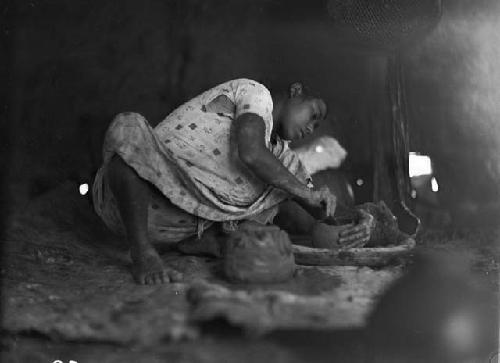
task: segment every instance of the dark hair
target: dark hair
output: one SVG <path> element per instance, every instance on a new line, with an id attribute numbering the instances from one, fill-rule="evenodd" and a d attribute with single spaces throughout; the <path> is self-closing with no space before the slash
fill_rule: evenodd
<path id="1" fill-rule="evenodd" d="M 322 98 L 308 86 L 301 82 L 300 82 L 302 85 L 302 93 L 304 98 L 307 99 L 313 99 Z"/>
<path id="2" fill-rule="evenodd" d="M 290 83 L 285 84 L 281 82 L 277 82 L 276 80 L 266 79 L 260 79 L 260 83 L 264 84 L 272 94 L 276 93 L 278 91 L 283 92 L 284 89 L 288 93 L 293 83 L 300 83 L 302 86 L 302 96 L 300 96 L 303 102 L 312 100 L 319 99 L 323 101 L 325 106 L 325 113 L 323 119 L 327 118 L 328 112 L 328 106 L 326 102 L 322 96 L 317 92 L 313 90 L 302 81 L 297 81 Z"/>
<path id="3" fill-rule="evenodd" d="M 313 91 L 310 87 L 306 86 L 301 82 L 302 86 L 302 94 L 301 99 L 302 97 L 303 102 L 317 99 L 322 101 L 324 105 L 324 109 L 323 120 L 327 118 L 328 112 L 328 105 L 324 99 L 324 98 L 320 96 L 317 92 Z"/>
<path id="4" fill-rule="evenodd" d="M 322 98 L 318 93 L 314 91 L 302 81 L 297 81 L 289 83 L 277 82 L 279 81 L 268 79 L 261 79 L 257 82 L 264 84 L 271 94 L 276 93 L 280 93 L 284 91 L 288 92 L 291 86 L 295 83 L 299 83 L 302 85 L 303 97 L 310 99 Z"/>

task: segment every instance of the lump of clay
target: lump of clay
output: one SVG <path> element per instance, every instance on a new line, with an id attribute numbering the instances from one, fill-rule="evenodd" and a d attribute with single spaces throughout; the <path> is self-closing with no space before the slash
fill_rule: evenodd
<path id="1" fill-rule="evenodd" d="M 224 255 L 224 273 L 229 280 L 237 282 L 264 283 L 271 283 L 282 282 L 292 277 L 295 270 L 295 262 L 291 244 L 288 235 L 277 227 L 249 223 L 244 225 L 237 231 L 232 233 L 228 239 Z"/>
<path id="2" fill-rule="evenodd" d="M 364 203 L 358 207 L 371 214 L 374 218 L 374 223 L 372 227 L 370 239 L 369 243 L 364 247 L 381 247 L 391 245 L 398 245 L 411 236 L 399 231 L 397 219 L 387 205 L 383 201 L 376 203 Z"/>

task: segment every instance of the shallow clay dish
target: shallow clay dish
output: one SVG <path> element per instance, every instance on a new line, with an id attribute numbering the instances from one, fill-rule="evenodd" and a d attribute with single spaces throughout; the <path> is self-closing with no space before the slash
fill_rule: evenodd
<path id="1" fill-rule="evenodd" d="M 293 250 L 296 264 L 303 265 L 330 266 L 334 265 L 343 266 L 363 266 L 374 267 L 383 266 L 391 263 L 410 254 L 415 246 L 415 240 L 410 236 L 396 245 L 382 247 L 364 248 L 355 248 L 343 250 L 338 250 L 315 248 L 297 245 L 293 245 Z"/>

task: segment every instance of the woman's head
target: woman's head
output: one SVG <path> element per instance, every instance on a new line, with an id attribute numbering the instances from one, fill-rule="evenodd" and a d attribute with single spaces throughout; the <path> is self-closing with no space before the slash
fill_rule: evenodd
<path id="1" fill-rule="evenodd" d="M 282 139 L 293 140 L 300 139 L 312 133 L 318 127 L 320 122 L 326 118 L 327 112 L 327 106 L 323 99 L 313 95 L 299 81 L 290 85 L 286 97 L 282 97 L 277 100 L 281 104 L 277 108 L 279 111 L 275 120 L 278 123 L 277 132 Z"/>

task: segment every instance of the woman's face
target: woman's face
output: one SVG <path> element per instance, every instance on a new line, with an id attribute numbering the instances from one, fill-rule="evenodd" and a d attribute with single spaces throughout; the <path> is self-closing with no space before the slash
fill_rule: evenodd
<path id="1" fill-rule="evenodd" d="M 283 110 L 281 124 L 278 134 L 282 138 L 286 140 L 296 140 L 301 139 L 310 134 L 319 126 L 319 122 L 326 116 L 326 104 L 322 99 L 312 98 L 293 97 L 286 100 Z"/>

